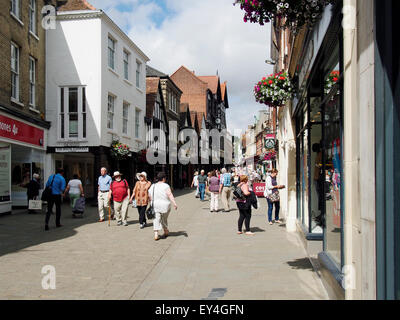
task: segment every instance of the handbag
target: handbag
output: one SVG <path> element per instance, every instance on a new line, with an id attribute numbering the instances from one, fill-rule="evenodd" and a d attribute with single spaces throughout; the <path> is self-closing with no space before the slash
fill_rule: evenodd
<path id="1" fill-rule="evenodd" d="M 133 208 L 137 208 L 137 203 L 135 198 L 132 202 L 132 206 Z"/>
<path id="2" fill-rule="evenodd" d="M 42 201 L 40 200 L 29 200 L 29 205 L 28 209 L 31 210 L 42 210 Z"/>
<path id="3" fill-rule="evenodd" d="M 244 200 L 245 198 L 245 197 L 241 188 L 241 187 L 238 186 L 240 185 L 234 185 L 233 188 L 233 195 L 234 195 L 236 199 L 240 199 Z"/>
<path id="4" fill-rule="evenodd" d="M 280 200 L 280 195 L 278 190 L 276 190 L 276 191 L 272 193 L 272 194 L 268 196 L 268 200 L 273 203 L 281 201 Z"/>
<path id="5" fill-rule="evenodd" d="M 54 175 L 51 183 L 50 186 L 46 187 L 45 189 L 42 193 L 41 200 L 44 201 L 49 202 L 50 199 L 52 195 L 52 187 L 55 177 L 55 175 Z"/>
<path id="6" fill-rule="evenodd" d="M 154 183 L 153 189 L 153 193 L 152 200 L 150 206 L 146 211 L 146 215 L 147 219 L 151 220 L 155 218 L 154 203 L 154 193 L 156 185 Z"/>

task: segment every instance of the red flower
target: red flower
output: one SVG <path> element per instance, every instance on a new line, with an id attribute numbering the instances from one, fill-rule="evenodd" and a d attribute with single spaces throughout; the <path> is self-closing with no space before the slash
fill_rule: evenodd
<path id="1" fill-rule="evenodd" d="M 273 81 L 271 80 L 269 80 L 269 84 L 273 84 Z"/>
<path id="2" fill-rule="evenodd" d="M 336 78 L 335 76 L 333 79 L 334 82 L 337 82 L 338 80 L 337 76 Z"/>
<path id="3" fill-rule="evenodd" d="M 285 80 L 285 77 L 280 76 L 282 77 L 278 78 L 281 80 Z"/>

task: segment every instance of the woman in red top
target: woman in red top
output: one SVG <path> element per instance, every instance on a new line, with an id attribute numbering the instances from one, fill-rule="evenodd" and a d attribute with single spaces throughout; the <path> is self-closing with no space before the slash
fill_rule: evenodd
<path id="1" fill-rule="evenodd" d="M 149 199 L 148 198 L 148 191 L 152 184 L 147 180 L 147 172 L 142 172 L 135 177 L 140 181 L 137 181 L 133 190 L 132 195 L 130 199 L 131 204 L 135 198 L 138 211 L 139 215 L 140 230 L 146 227 L 146 216 L 145 214 Z"/>
<path id="2" fill-rule="evenodd" d="M 115 179 L 111 184 L 109 195 L 109 200 L 111 200 L 111 196 L 113 197 L 114 205 L 114 209 L 118 222 L 118 226 L 123 225 L 128 227 L 127 218 L 127 214 L 129 203 L 130 193 L 130 189 L 128 184 L 126 180 L 122 180 L 120 172 L 116 171 L 113 177 Z"/>

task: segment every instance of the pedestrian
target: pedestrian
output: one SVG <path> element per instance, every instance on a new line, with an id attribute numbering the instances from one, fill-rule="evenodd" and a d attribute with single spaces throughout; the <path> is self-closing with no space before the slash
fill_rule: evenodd
<path id="1" fill-rule="evenodd" d="M 130 190 L 129 185 L 125 179 L 122 179 L 122 175 L 119 171 L 115 171 L 113 176 L 114 180 L 111 184 L 109 193 L 108 198 L 110 203 L 112 196 L 114 205 L 114 210 L 117 220 L 117 225 L 119 226 L 123 225 L 124 226 L 128 226 L 127 219 L 127 213 L 129 204 L 130 194 Z"/>
<path id="2" fill-rule="evenodd" d="M 233 175 L 233 185 L 235 185 L 235 186 L 240 183 L 240 176 L 235 172 Z"/>
<path id="3" fill-rule="evenodd" d="M 139 215 L 139 219 L 140 229 L 145 228 L 147 223 L 146 220 L 146 211 L 148 204 L 148 191 L 151 186 L 151 182 L 147 181 L 147 175 L 147 172 L 138 173 L 136 177 L 138 181 L 137 181 L 131 195 L 130 202 L 131 204 L 135 199 L 137 208 Z"/>
<path id="4" fill-rule="evenodd" d="M 231 210 L 230 207 L 231 187 L 232 185 L 232 177 L 231 173 L 227 172 L 226 167 L 221 170 L 222 175 L 220 181 L 220 191 L 222 202 L 224 207 L 224 211 L 222 212 L 228 212 Z"/>
<path id="5" fill-rule="evenodd" d="M 273 225 L 273 223 L 282 223 L 279 219 L 280 203 L 279 189 L 284 189 L 285 186 L 277 184 L 277 180 L 278 170 L 276 169 L 272 169 L 270 174 L 266 180 L 266 185 L 264 195 L 267 199 L 268 203 L 268 220 L 270 225 Z M 273 208 L 275 205 L 275 219 L 273 222 L 272 218 Z"/>
<path id="6" fill-rule="evenodd" d="M 36 173 L 34 173 L 32 179 L 26 184 L 21 185 L 25 188 L 27 188 L 28 208 L 28 214 L 36 214 L 35 210 L 30 210 L 29 207 L 29 201 L 32 200 L 37 200 L 39 195 L 40 185 L 40 175 Z"/>
<path id="7" fill-rule="evenodd" d="M 217 176 L 217 172 L 215 170 L 211 172 L 211 176 L 209 180 L 209 187 L 211 199 L 210 204 L 210 212 L 218 212 L 218 205 L 220 190 L 220 181 Z"/>
<path id="8" fill-rule="evenodd" d="M 46 214 L 45 223 L 45 231 L 50 230 L 48 225 L 54 204 L 55 204 L 56 208 L 56 227 L 58 228 L 62 227 L 61 222 L 61 206 L 62 196 L 64 191 L 66 187 L 66 182 L 63 176 L 65 171 L 61 168 L 56 170 L 56 174 L 51 175 L 48 180 L 45 187 L 51 187 L 51 195 L 48 201 L 48 209 Z"/>
<path id="9" fill-rule="evenodd" d="M 171 209 L 171 202 L 174 206 L 175 210 L 178 208 L 171 190 L 170 186 L 166 182 L 166 176 L 164 172 L 160 172 L 157 176 L 157 183 L 153 184 L 150 188 L 148 192 L 150 200 L 153 206 L 155 214 L 155 218 L 153 222 L 154 228 L 154 238 L 157 242 L 160 238 L 158 233 L 163 229 L 164 233 L 164 237 L 167 238 L 169 234 L 168 223 L 168 219 Z"/>
<path id="10" fill-rule="evenodd" d="M 191 188 L 195 187 L 196 189 L 195 197 L 198 198 L 199 196 L 199 191 L 198 176 L 198 172 L 197 170 L 194 174 L 193 180 L 191 186 Z"/>
<path id="11" fill-rule="evenodd" d="M 72 210 L 74 210 L 76 202 L 80 197 L 84 197 L 84 191 L 82 185 L 82 183 L 77 174 L 73 174 L 73 179 L 69 181 L 67 187 L 64 192 L 63 196 L 65 199 L 66 194 L 69 192 L 70 203 Z"/>
<path id="12" fill-rule="evenodd" d="M 201 172 L 199 176 L 198 177 L 199 190 L 200 194 L 200 199 L 201 201 L 205 201 L 204 198 L 207 182 L 207 177 L 204 170 L 201 170 Z"/>
<path id="13" fill-rule="evenodd" d="M 238 235 L 243 234 L 242 227 L 245 221 L 246 235 L 255 235 L 251 231 L 250 227 L 251 215 L 251 200 L 250 198 L 251 194 L 248 183 L 248 177 L 243 174 L 240 178 L 240 182 L 237 187 L 240 188 L 241 192 L 243 196 L 242 198 L 237 198 L 236 201 L 240 216 L 238 222 Z"/>
<path id="14" fill-rule="evenodd" d="M 99 222 L 104 222 L 105 220 L 104 210 L 109 208 L 110 204 L 109 199 L 109 195 L 110 187 L 112 182 L 112 178 L 107 174 L 107 170 L 104 166 L 102 169 L 101 167 L 101 175 L 98 179 L 98 204 L 99 218 Z"/>

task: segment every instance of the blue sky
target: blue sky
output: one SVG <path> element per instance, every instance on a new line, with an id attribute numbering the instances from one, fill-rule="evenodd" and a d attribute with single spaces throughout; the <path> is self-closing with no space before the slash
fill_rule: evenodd
<path id="1" fill-rule="evenodd" d="M 170 75 L 182 65 L 193 71 L 198 75 L 215 75 L 218 70 L 222 82 L 227 81 L 230 107 L 227 113 L 228 128 L 233 131 L 235 129 L 246 129 L 248 125 L 254 123 L 254 115 L 265 107 L 255 102 L 253 94 L 253 87 L 262 77 L 272 72 L 271 67 L 265 64 L 265 60 L 269 58 L 270 38 L 270 25 L 262 26 L 243 22 L 243 13 L 238 6 L 233 6 L 234 0 L 204 0 L 198 1 L 184 0 L 87 0 L 97 8 L 105 11 L 110 17 L 145 53 L 151 60 L 148 64 Z"/>

